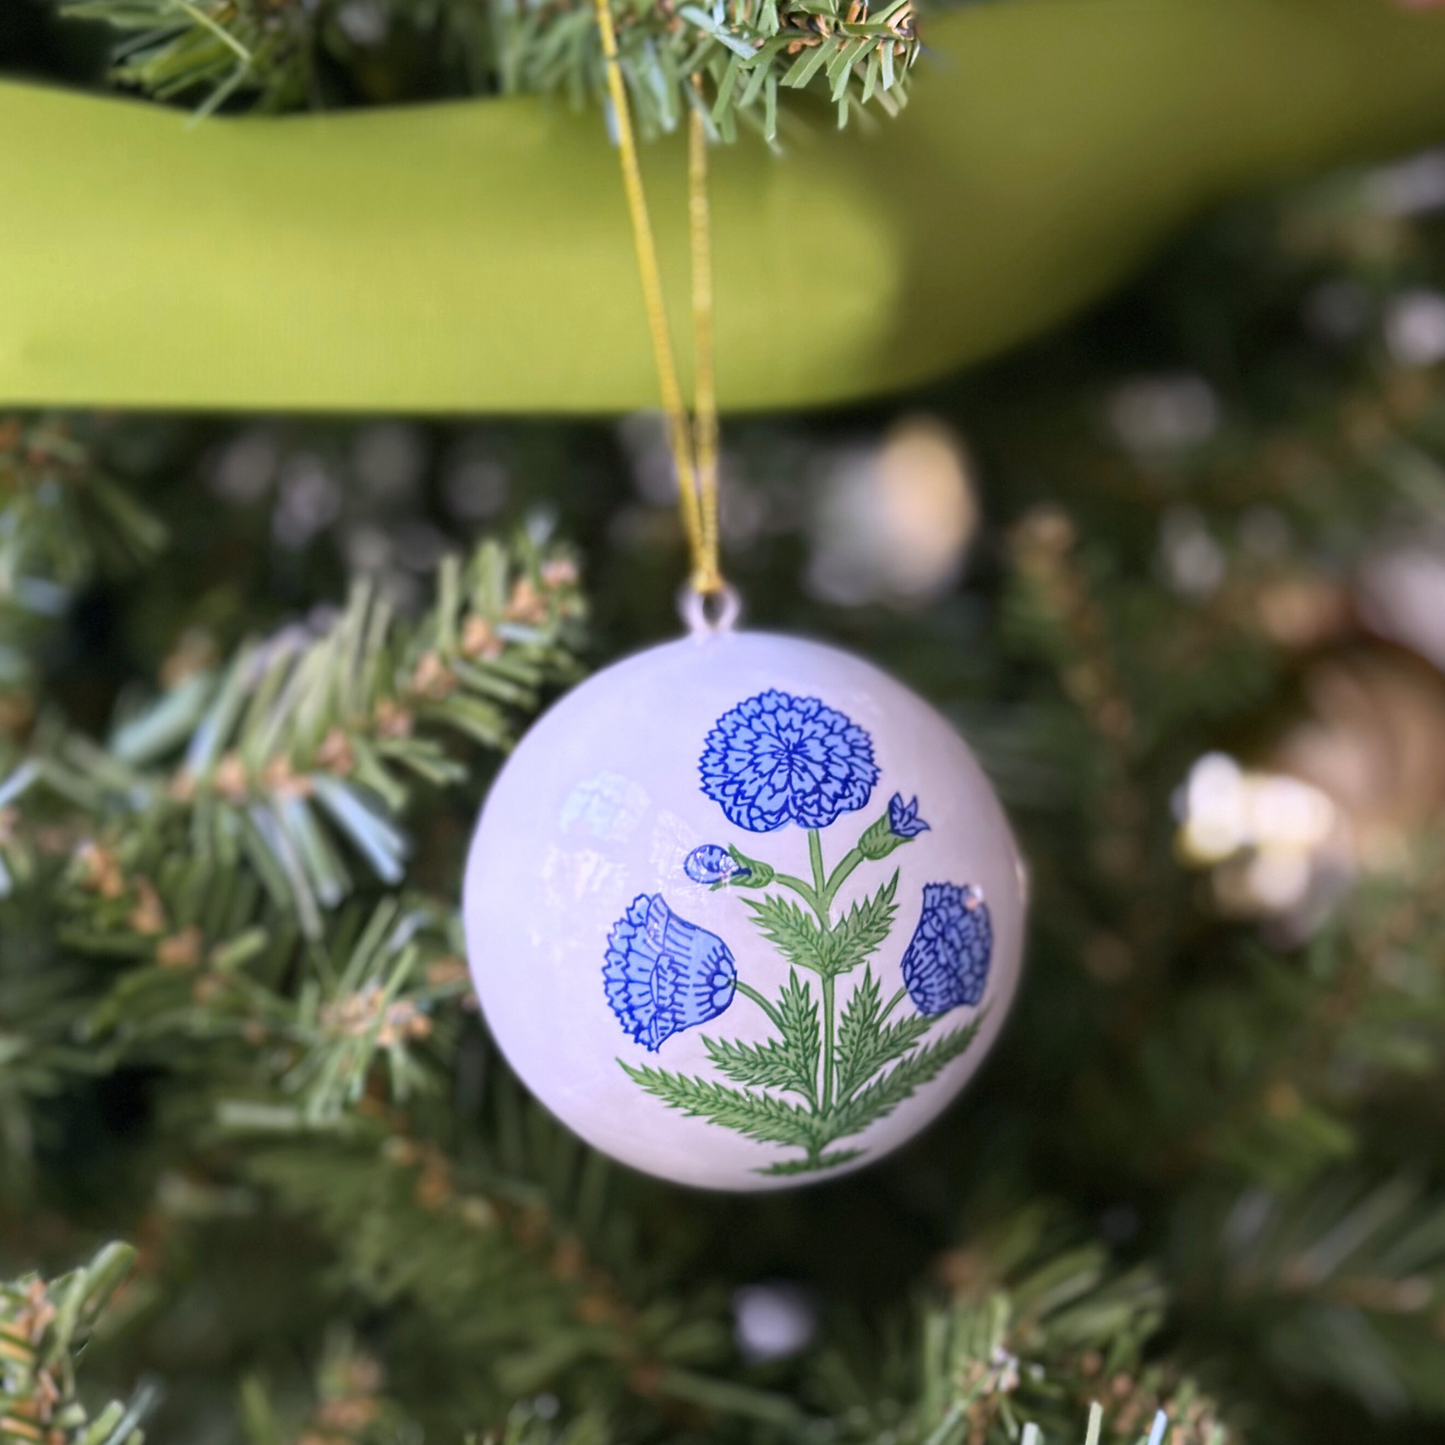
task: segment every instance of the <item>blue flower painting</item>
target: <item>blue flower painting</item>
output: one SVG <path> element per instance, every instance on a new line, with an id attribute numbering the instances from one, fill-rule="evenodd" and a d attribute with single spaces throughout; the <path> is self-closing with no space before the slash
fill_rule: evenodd
<path id="1" fill-rule="evenodd" d="M 992 950 L 992 932 L 989 911 L 978 888 L 944 882 L 925 885 L 921 918 L 902 960 L 903 981 L 915 1006 L 923 1016 L 934 1017 L 961 1005 L 976 1005 L 983 998 Z"/>
<path id="2" fill-rule="evenodd" d="M 791 822 L 808 829 L 824 829 L 844 813 L 865 807 L 879 775 L 869 734 L 845 715 L 810 697 L 798 697 L 772 688 L 742 702 L 723 715 L 708 734 L 700 763 L 703 791 L 721 806 L 731 822 L 752 832 L 771 832 Z"/>
<path id="3" fill-rule="evenodd" d="M 916 795 L 911 802 L 905 803 L 901 793 L 895 793 L 889 801 L 888 812 L 890 830 L 895 836 L 905 839 L 911 839 L 926 831 L 930 831 L 930 825 L 919 816 L 919 803 Z"/>
<path id="4" fill-rule="evenodd" d="M 639 895 L 610 932 L 603 972 L 607 999 L 626 1032 L 653 1052 L 669 1037 L 684 1029 L 705 1023 L 721 1014 L 733 1000 L 737 976 L 734 956 L 720 937 L 674 914 L 660 895 Z"/>
<path id="5" fill-rule="evenodd" d="M 618 1064 L 639 1087 L 676 1111 L 774 1149 L 757 1172 L 773 1176 L 817 1174 L 865 1155 L 857 1137 L 939 1076 L 977 1037 L 983 1013 L 949 1027 L 933 1025 L 939 1014 L 983 999 L 992 941 L 989 914 L 977 889 L 942 882 L 925 886 L 921 920 L 901 961 L 902 985 L 884 990 L 886 976 L 901 967 L 885 954 L 899 911 L 900 869 L 889 868 L 861 890 L 854 881 L 931 830 L 916 798 L 896 792 L 865 826 L 832 826 L 868 804 L 881 773 L 868 732 L 820 699 L 770 689 L 737 703 L 707 733 L 700 762 L 702 792 L 720 805 L 734 827 L 767 834 L 792 823 L 807 831 L 807 868 L 798 873 L 721 841 L 694 847 L 682 864 L 689 880 L 726 893 L 715 905 L 722 911 L 744 908 L 776 957 L 771 981 L 767 953 L 748 964 L 760 977 L 739 978 L 734 956 L 720 937 L 676 915 L 660 895 L 639 895 L 610 932 L 604 970 L 607 999 L 627 1034 L 652 1052 L 676 1032 L 713 1020 L 741 996 L 751 1034 L 734 1040 L 702 1034 L 709 1075 L 691 1076 L 620 1058 Z"/>

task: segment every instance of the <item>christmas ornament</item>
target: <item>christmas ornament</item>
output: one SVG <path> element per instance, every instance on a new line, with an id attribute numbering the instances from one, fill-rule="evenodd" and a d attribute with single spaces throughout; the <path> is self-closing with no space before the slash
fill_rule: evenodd
<path id="1" fill-rule="evenodd" d="M 469 954 L 485 1018 L 511 1065 L 542 1102 L 589 1143 L 630 1165 L 680 1182 L 727 1189 L 758 1189 L 835 1175 L 870 1162 L 910 1138 L 936 1116 L 976 1070 L 1002 1025 L 1018 979 L 1024 888 L 1017 852 L 994 792 L 956 731 L 923 701 L 867 662 L 810 641 L 706 627 L 607 668 L 566 696 L 528 732 L 492 788 L 470 853 L 464 903 Z"/>

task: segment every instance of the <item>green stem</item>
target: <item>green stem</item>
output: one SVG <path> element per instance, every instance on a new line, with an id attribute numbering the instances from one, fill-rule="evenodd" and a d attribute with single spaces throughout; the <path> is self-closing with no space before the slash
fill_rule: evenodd
<path id="1" fill-rule="evenodd" d="M 823 905 L 825 909 L 831 909 L 831 905 L 837 893 L 845 881 L 864 859 L 863 853 L 856 847 L 841 861 L 827 881 L 823 893 Z"/>
<path id="2" fill-rule="evenodd" d="M 834 1018 L 835 976 L 827 973 L 821 980 L 823 1024 L 822 1079 L 822 1097 L 819 1111 L 825 1118 L 831 1110 L 833 1101 L 834 1069 Z"/>
<path id="3" fill-rule="evenodd" d="M 908 993 L 905 987 L 899 989 L 889 1001 L 880 1014 L 877 1021 L 880 1025 L 885 1022 L 893 1010 Z"/>
<path id="4" fill-rule="evenodd" d="M 756 1003 L 766 1014 L 781 1034 L 784 1030 L 783 1021 L 781 1015 L 763 995 L 740 979 L 735 981 L 736 991 Z"/>
<path id="5" fill-rule="evenodd" d="M 814 889 L 804 881 L 792 875 L 777 873 L 774 877 L 774 882 L 799 894 L 814 912 L 821 916 L 825 907 Z"/>
<path id="6" fill-rule="evenodd" d="M 822 926 L 826 929 L 828 925 L 827 909 L 831 900 L 827 897 L 827 879 L 823 861 L 821 837 L 819 829 L 810 829 L 808 833 L 810 859 L 813 877 L 813 891 L 820 904 L 818 910 Z"/>
<path id="7" fill-rule="evenodd" d="M 820 1114 L 826 1117 L 832 1107 L 834 1087 L 834 1040 L 835 976 L 829 972 L 820 976 L 823 1032 L 821 1065 Z M 810 829 L 808 835 L 810 859 L 816 903 L 815 908 L 824 935 L 830 930 L 830 900 L 827 895 L 827 879 L 819 829 Z"/>

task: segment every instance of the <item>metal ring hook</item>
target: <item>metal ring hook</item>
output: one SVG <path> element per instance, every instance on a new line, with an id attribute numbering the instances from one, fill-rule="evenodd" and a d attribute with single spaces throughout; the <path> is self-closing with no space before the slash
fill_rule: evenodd
<path id="1" fill-rule="evenodd" d="M 730 585 L 725 583 L 715 591 L 703 595 L 690 582 L 681 589 L 678 598 L 679 614 L 693 637 L 727 633 L 733 630 L 741 612 L 741 600 L 737 591 Z"/>

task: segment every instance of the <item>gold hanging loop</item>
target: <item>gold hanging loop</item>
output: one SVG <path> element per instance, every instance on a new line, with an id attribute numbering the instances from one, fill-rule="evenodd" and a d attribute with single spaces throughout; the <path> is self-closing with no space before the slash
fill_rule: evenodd
<path id="1" fill-rule="evenodd" d="M 691 247 L 692 301 L 696 379 L 694 428 L 689 425 L 672 348 L 656 252 L 609 0 L 594 0 L 639 274 L 671 451 L 678 480 L 680 513 L 692 563 L 691 586 L 701 596 L 718 592 L 725 586 L 720 570 L 718 532 L 718 424 L 713 362 L 711 247 L 707 183 L 706 126 L 698 104 L 689 107 L 689 226 Z"/>
<path id="2" fill-rule="evenodd" d="M 714 354 L 711 231 L 707 181 L 707 138 L 699 82 L 695 76 L 693 82 L 698 99 L 689 114 L 689 202 L 695 375 L 694 430 L 703 568 L 711 582 L 700 591 L 714 591 L 722 586 L 719 562 L 719 428 L 715 385 Z"/>

